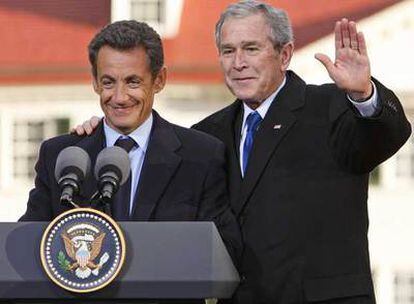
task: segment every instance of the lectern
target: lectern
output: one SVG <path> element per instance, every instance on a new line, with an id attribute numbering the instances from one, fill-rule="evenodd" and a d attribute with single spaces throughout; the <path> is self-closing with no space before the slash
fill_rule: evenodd
<path id="1" fill-rule="evenodd" d="M 0 223 L 0 301 L 48 303 L 60 303 L 64 300 L 73 300 L 77 303 L 86 303 L 90 300 L 110 303 L 125 302 L 130 303 L 155 302 L 166 299 L 230 298 L 240 280 L 238 274 L 214 224 L 210 222 L 119 222 L 126 239 L 126 258 L 121 272 L 113 282 L 101 290 L 86 294 L 78 294 L 67 291 L 54 284 L 47 276 L 42 268 L 39 253 L 42 234 L 49 223 L 43 222 L 27 222 L 23 223 Z"/>

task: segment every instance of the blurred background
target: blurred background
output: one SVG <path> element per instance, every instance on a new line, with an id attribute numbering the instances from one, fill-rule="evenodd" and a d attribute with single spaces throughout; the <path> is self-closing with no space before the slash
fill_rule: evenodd
<path id="1" fill-rule="evenodd" d="M 124 19 L 134 19 L 147 22 L 161 34 L 165 50 L 165 61 L 168 68 L 168 84 L 162 93 L 156 96 L 155 107 L 165 118 L 180 125 L 189 126 L 218 109 L 232 102 L 233 98 L 223 84 L 214 43 L 214 25 L 222 10 L 232 1 L 226 0 L 0 0 L 0 34 L 2 45 L 0 49 L 0 222 L 15 221 L 24 212 L 29 190 L 33 187 L 34 169 L 39 146 L 44 139 L 68 132 L 69 128 L 94 115 L 102 115 L 97 97 L 92 90 L 90 71 L 87 55 L 87 46 L 96 31 L 109 22 Z M 334 50 L 332 30 L 335 21 L 343 17 L 358 21 L 359 29 L 365 33 L 372 67 L 372 74 L 395 91 L 400 98 L 411 122 L 414 116 L 414 0 L 275 0 L 267 2 L 288 12 L 294 28 L 296 50 L 290 67 L 309 83 L 331 82 L 322 66 L 313 57 L 316 52 L 324 52 L 333 58 Z M 378 304 L 405 304 L 414 303 L 414 179 L 414 137 L 393 157 L 372 173 L 369 199 L 371 260 Z"/>

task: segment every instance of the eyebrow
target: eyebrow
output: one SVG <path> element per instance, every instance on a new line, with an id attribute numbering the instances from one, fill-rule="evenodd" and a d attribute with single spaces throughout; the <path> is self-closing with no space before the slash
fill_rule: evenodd
<path id="1" fill-rule="evenodd" d="M 116 80 L 111 76 L 106 74 L 103 75 L 99 78 L 101 82 L 104 78 L 105 79 Z"/>
<path id="2" fill-rule="evenodd" d="M 242 42 L 242 46 L 244 47 L 254 45 L 261 45 L 261 43 L 257 41 L 245 41 L 247 42 Z"/>
<path id="3" fill-rule="evenodd" d="M 262 44 L 258 41 L 254 40 L 250 41 L 243 41 L 240 43 L 242 47 L 248 46 L 251 45 L 260 45 Z M 222 44 L 220 48 L 222 49 L 223 48 L 233 48 L 234 46 L 234 44 L 228 43 L 226 44 Z"/>
<path id="4" fill-rule="evenodd" d="M 135 74 L 132 74 L 127 76 L 124 78 L 127 82 L 128 81 L 136 79 L 141 80 L 143 79 L 139 76 Z M 109 75 L 105 74 L 100 77 L 100 81 L 102 81 L 104 79 L 108 79 L 114 81 L 115 79 L 115 78 Z"/>
<path id="5" fill-rule="evenodd" d="M 126 81 L 137 80 L 142 80 L 142 78 L 135 74 L 131 74 L 133 75 L 129 75 L 126 77 L 125 78 Z"/>

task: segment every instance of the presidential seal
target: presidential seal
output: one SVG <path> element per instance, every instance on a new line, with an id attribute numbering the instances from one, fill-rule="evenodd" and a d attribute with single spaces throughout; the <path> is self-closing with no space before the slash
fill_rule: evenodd
<path id="1" fill-rule="evenodd" d="M 121 230 L 114 220 L 107 215 L 97 210 L 86 208 L 78 208 L 67 211 L 56 218 L 47 226 L 42 238 L 40 252 L 42 265 L 46 273 L 52 281 L 61 287 L 72 292 L 85 293 L 98 290 L 108 285 L 118 274 L 123 264 L 125 256 L 125 240 Z"/>

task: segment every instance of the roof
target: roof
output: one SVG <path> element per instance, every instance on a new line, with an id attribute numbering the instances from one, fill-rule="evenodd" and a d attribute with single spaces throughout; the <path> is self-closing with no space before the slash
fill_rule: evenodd
<path id="1" fill-rule="evenodd" d="M 0 36 L 3 42 L 0 52 L 0 83 L 53 83 L 90 82 L 90 70 L 86 48 L 95 32 L 110 21 L 110 0 L 37 0 L 33 1 L 21 0 L 1 0 L 0 5 Z M 213 35 L 215 23 L 221 11 L 234 0 L 183 0 L 184 4 L 177 36 L 164 40 L 166 63 L 169 69 L 169 82 L 188 83 L 186 82 L 217 83 L 222 81 Z M 340 1 L 318 0 L 269 0 L 268 3 L 286 10 L 291 18 L 295 35 L 296 50 L 332 32 L 334 22 L 344 16 L 357 21 L 402 0 L 354 0 Z"/>
<path id="2" fill-rule="evenodd" d="M 184 6 L 178 35 L 172 39 L 165 40 L 166 62 L 169 69 L 169 81 L 182 82 L 192 81 L 205 82 L 221 82 L 222 78 L 217 59 L 217 52 L 214 40 L 214 28 L 220 14 L 234 0 L 216 0 L 190 1 L 186 0 Z M 401 1 L 397 0 L 350 0 L 344 1 L 312 0 L 308 1 L 298 0 L 268 0 L 267 3 L 285 10 L 290 17 L 294 32 L 295 40 L 295 48 L 298 49 L 332 32 L 335 22 L 343 17 L 357 21 L 373 14 Z"/>
<path id="3" fill-rule="evenodd" d="M 1 0 L 0 5 L 0 36 L 2 40 L 2 46 L 0 50 L 0 83 L 76 82 L 83 81 L 90 81 L 90 70 L 87 55 L 86 47 L 97 30 L 110 21 L 110 0 L 90 0 L 86 1 L 76 0 L 38 0 L 34 1 L 18 0 Z"/>

